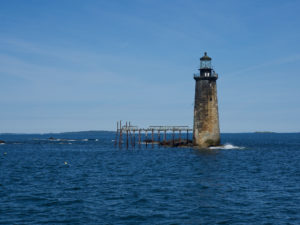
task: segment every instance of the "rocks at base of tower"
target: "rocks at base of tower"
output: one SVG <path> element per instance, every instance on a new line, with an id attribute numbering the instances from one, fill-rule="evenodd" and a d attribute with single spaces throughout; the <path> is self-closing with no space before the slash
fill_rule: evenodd
<path id="1" fill-rule="evenodd" d="M 196 147 L 201 148 L 207 148 L 216 146 L 220 146 L 220 139 L 216 140 L 217 139 L 208 139 L 203 143 L 199 144 L 195 144 Z"/>
<path id="2" fill-rule="evenodd" d="M 176 139 L 173 141 L 174 140 L 169 140 L 160 142 L 161 147 L 162 146 L 175 147 L 193 147 L 193 144 L 191 140 L 188 140 L 188 141 L 184 139 L 178 140 L 180 139 Z"/>

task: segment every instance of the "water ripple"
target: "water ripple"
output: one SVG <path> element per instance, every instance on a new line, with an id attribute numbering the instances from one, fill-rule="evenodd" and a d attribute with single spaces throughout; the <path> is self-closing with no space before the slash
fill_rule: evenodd
<path id="1" fill-rule="evenodd" d="M 99 133 L 58 135 L 50 140 L 45 136 L 0 136 L 8 142 L 0 147 L 0 224 L 295 224 L 300 223 L 300 175 L 299 163 L 300 159 L 300 134 L 222 134 L 223 143 L 232 143 L 206 150 L 173 148 L 143 147 L 134 149 L 115 149 L 112 141 L 114 133 Z"/>

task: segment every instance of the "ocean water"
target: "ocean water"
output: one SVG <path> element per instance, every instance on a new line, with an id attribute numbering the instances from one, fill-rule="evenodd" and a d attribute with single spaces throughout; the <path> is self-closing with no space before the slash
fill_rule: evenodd
<path id="1" fill-rule="evenodd" d="M 5 140 L 6 144 L 0 145 L 0 224 L 300 224 L 300 133 L 282 134 L 272 133 L 222 134 L 223 147 L 201 150 L 189 148 L 165 148 L 151 145 L 125 149 L 114 148 L 115 132 L 81 132 L 73 133 L 34 135 L 0 135 L 0 139 Z M 49 137 L 57 138 L 49 141 Z"/>

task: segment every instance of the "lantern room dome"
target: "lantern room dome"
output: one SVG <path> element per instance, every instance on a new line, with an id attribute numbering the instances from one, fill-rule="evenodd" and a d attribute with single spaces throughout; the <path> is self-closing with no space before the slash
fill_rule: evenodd
<path id="1" fill-rule="evenodd" d="M 208 55 L 207 57 L 207 51 L 206 53 L 205 51 L 204 56 L 203 56 L 199 59 L 202 61 L 211 61 L 211 59 Z"/>

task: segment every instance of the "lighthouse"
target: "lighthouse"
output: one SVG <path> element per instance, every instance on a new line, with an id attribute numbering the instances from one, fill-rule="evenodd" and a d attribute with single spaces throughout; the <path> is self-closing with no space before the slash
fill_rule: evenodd
<path id="1" fill-rule="evenodd" d="M 218 78 L 218 74 L 212 69 L 211 60 L 212 60 L 205 52 L 203 57 L 200 58 L 200 65 L 199 74 L 194 74 L 194 78 L 196 82 L 195 87 L 194 117 L 193 130 L 193 145 L 202 148 L 220 145 L 220 135 L 219 120 L 218 111 L 217 88 L 216 81 Z"/>

